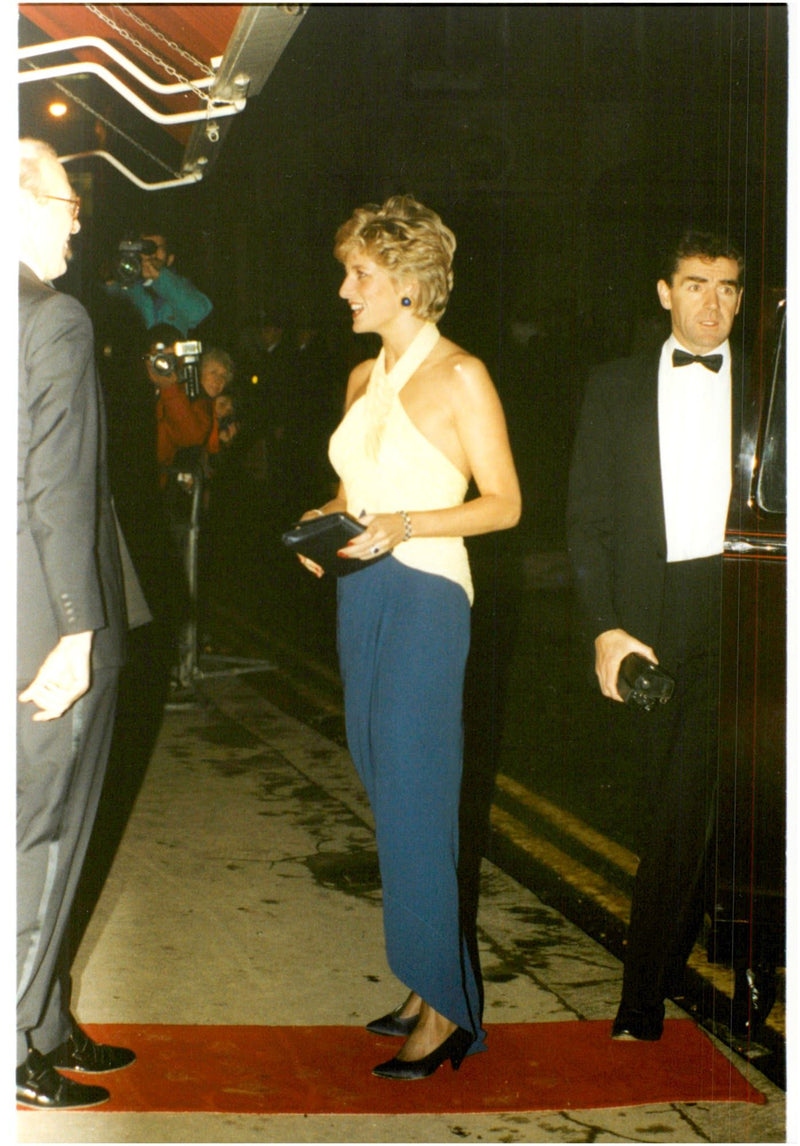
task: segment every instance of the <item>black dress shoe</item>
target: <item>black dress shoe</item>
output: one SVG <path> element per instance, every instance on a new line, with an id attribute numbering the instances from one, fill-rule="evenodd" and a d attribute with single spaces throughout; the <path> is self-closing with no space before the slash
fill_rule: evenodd
<path id="1" fill-rule="evenodd" d="M 762 1027 L 775 1001 L 776 995 L 776 977 L 773 969 L 764 967 L 737 967 L 735 974 L 735 989 L 731 1012 L 731 1031 L 734 1036 L 740 1039 L 752 1038 Z"/>
<path id="2" fill-rule="evenodd" d="M 419 1020 L 419 1013 L 403 1019 L 398 1013 L 403 1007 L 399 1007 L 394 1011 L 367 1024 L 366 1029 L 373 1033 L 381 1035 L 407 1037 L 416 1026 Z"/>
<path id="3" fill-rule="evenodd" d="M 611 1030 L 611 1038 L 618 1040 L 658 1041 L 662 1034 L 665 1009 L 663 1004 L 643 1009 L 635 1009 L 622 1004 L 619 1008 Z"/>
<path id="4" fill-rule="evenodd" d="M 75 1024 L 73 1028 L 73 1034 L 62 1044 L 44 1056 L 46 1063 L 52 1067 L 93 1074 L 112 1072 L 126 1067 L 135 1061 L 136 1057 L 135 1053 L 127 1048 L 98 1044 Z"/>
<path id="5" fill-rule="evenodd" d="M 411 1062 L 395 1057 L 375 1067 L 372 1072 L 374 1076 L 402 1080 L 414 1080 L 430 1077 L 445 1060 L 450 1059 L 453 1070 L 457 1071 L 474 1040 L 474 1035 L 469 1031 L 457 1027 L 442 1044 L 423 1058 Z"/>
<path id="6" fill-rule="evenodd" d="M 37 1050 L 30 1049 L 25 1062 L 16 1069 L 16 1099 L 18 1104 L 37 1109 L 75 1109 L 95 1106 L 106 1102 L 110 1096 L 108 1091 L 102 1087 L 80 1083 L 60 1075 Z"/>

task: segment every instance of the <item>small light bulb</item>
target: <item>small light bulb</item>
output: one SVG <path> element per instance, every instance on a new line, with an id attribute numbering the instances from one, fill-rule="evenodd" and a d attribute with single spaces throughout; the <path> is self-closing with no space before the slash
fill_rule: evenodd
<path id="1" fill-rule="evenodd" d="M 66 104 L 60 101 L 53 101 L 48 108 L 49 114 L 55 118 L 61 118 L 67 114 L 68 109 Z"/>

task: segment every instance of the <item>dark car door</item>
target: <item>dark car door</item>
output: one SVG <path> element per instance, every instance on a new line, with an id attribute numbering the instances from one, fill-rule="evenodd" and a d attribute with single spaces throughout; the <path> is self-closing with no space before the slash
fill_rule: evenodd
<path id="1" fill-rule="evenodd" d="M 785 946 L 786 755 L 786 405 L 785 300 L 779 296 L 769 308 L 762 337 L 754 359 L 742 412 L 742 435 L 723 562 L 722 650 L 718 808 L 711 959 L 732 963 L 738 975 L 732 1027 L 739 1036 L 749 1038 L 762 1028 L 779 986 Z M 781 1021 L 776 1007 L 772 1022 Z"/>

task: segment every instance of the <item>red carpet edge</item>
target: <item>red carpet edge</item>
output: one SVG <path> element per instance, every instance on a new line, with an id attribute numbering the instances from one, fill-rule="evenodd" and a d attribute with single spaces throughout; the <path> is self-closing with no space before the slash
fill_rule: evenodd
<path id="1" fill-rule="evenodd" d="M 243 1026 L 87 1024 L 85 1029 L 99 1042 L 128 1046 L 136 1051 L 137 1062 L 123 1071 L 92 1078 L 111 1090 L 111 1100 L 95 1112 L 205 1112 L 251 1114 L 441 1114 L 574 1110 L 683 1102 L 730 1102 L 763 1103 L 767 1100 L 689 1019 L 667 1020 L 662 1039 L 656 1043 L 611 1041 L 609 1021 L 576 1021 L 487 1025 L 487 1052 L 468 1057 L 457 1074 L 447 1062 L 429 1079 L 412 1084 L 372 1077 L 371 1067 L 396 1053 L 400 1041 L 373 1035 L 356 1026 Z"/>

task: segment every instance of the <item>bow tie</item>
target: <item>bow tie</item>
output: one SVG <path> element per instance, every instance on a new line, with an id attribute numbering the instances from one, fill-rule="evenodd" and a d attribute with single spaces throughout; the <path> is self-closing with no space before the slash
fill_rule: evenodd
<path id="1" fill-rule="evenodd" d="M 673 350 L 672 361 L 674 367 L 681 367 L 696 362 L 700 363 L 705 367 L 715 373 L 719 373 L 723 360 L 723 354 L 710 354 L 705 356 L 697 355 L 693 355 L 685 351 L 678 349 Z"/>

